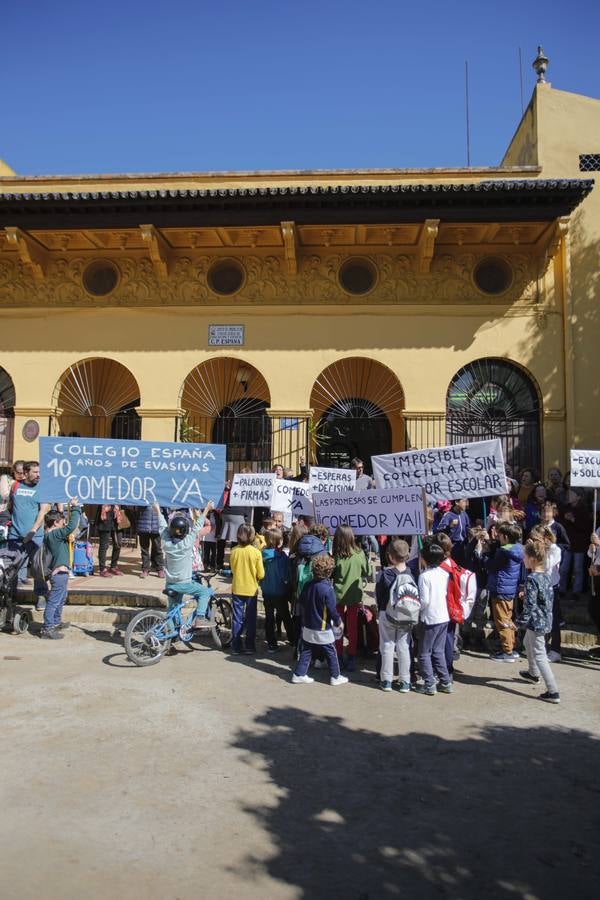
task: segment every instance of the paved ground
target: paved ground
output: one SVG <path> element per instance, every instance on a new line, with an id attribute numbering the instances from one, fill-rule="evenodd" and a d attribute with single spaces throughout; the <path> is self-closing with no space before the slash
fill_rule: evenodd
<path id="1" fill-rule="evenodd" d="M 564 703 L 551 707 L 535 699 L 540 690 L 516 679 L 519 665 L 498 664 L 477 656 L 462 656 L 455 695 L 433 697 L 381 693 L 374 686 L 368 663 L 348 687 L 330 688 L 321 672 L 312 686 L 292 686 L 289 681 L 289 655 L 234 658 L 206 647 L 169 657 L 148 670 L 131 667 L 110 630 L 77 625 L 62 642 L 41 642 L 34 636 L 0 635 L 2 800 L 0 896 L 17 900 L 81 900 L 179 898 L 345 898 L 349 900 L 388 898 L 596 898 L 600 868 L 600 740 L 599 661 L 574 657 L 555 667 Z"/>

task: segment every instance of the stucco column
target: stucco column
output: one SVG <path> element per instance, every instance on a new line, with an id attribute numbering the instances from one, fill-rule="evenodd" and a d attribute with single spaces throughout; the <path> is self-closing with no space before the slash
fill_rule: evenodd
<path id="1" fill-rule="evenodd" d="M 179 439 L 176 419 L 183 414 L 180 409 L 174 408 L 163 409 L 137 408 L 137 412 L 142 421 L 141 434 L 142 440 L 172 442 Z"/>
<path id="2" fill-rule="evenodd" d="M 36 422 L 39 428 L 39 437 L 48 437 L 50 418 L 54 412 L 53 408 L 41 407 L 14 407 L 14 433 L 12 459 L 39 460 L 39 441 L 37 437 L 32 441 L 26 440 L 23 436 L 23 429 L 26 423 L 30 421 Z"/>

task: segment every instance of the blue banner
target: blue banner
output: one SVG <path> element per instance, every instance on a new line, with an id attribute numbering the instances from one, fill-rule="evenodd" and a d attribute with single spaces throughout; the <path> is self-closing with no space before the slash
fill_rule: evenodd
<path id="1" fill-rule="evenodd" d="M 181 508 L 203 508 L 208 500 L 218 501 L 224 491 L 226 451 L 225 445 L 99 439 L 95 438 L 62 438 L 40 438 L 40 479 L 37 496 L 41 502 L 63 502 L 76 495 L 82 503 L 146 506 L 156 501 L 162 506 Z"/>

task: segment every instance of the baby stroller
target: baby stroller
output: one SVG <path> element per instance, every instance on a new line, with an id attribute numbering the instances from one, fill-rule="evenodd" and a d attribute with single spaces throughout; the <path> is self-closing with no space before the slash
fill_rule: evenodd
<path id="1" fill-rule="evenodd" d="M 7 549 L 0 549 L 0 629 L 8 627 L 16 634 L 23 634 L 28 631 L 31 621 L 31 616 L 29 612 L 16 607 L 16 599 L 18 572 L 27 555 L 17 551 L 11 551 Z"/>

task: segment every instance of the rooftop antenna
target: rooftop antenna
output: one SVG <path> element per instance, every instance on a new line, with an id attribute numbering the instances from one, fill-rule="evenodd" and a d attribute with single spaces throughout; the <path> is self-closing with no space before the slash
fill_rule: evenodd
<path id="1" fill-rule="evenodd" d="M 518 48 L 519 64 L 520 90 L 521 110 L 523 116 L 524 110 L 524 98 L 523 75 L 522 52 L 521 46 Z"/>
<path id="2" fill-rule="evenodd" d="M 538 45 L 537 51 L 537 55 L 532 64 L 532 66 L 537 75 L 537 83 L 542 84 L 546 83 L 545 74 L 548 68 L 549 60 L 545 55 L 542 47 Z"/>
<path id="3" fill-rule="evenodd" d="M 469 102 L 469 74 L 468 61 L 465 59 L 465 94 L 466 116 L 466 138 L 467 160 L 467 167 L 470 167 L 471 163 L 470 146 L 470 125 Z"/>

